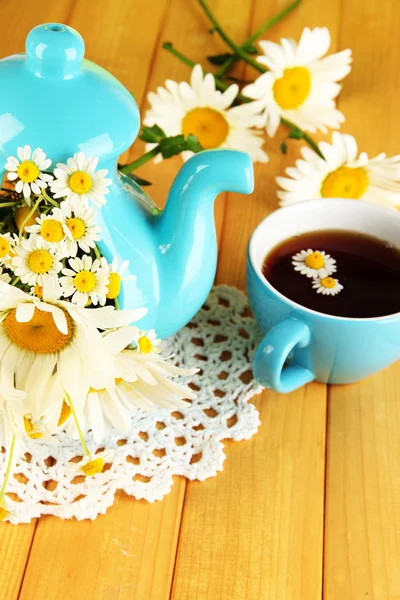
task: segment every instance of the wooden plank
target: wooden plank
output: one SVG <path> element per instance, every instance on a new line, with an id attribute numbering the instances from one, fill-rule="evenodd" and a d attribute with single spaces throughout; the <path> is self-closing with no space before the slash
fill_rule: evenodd
<path id="1" fill-rule="evenodd" d="M 118 495 L 116 503 L 104 517 L 100 517 L 92 523 L 63 522 L 53 518 L 40 519 L 21 593 L 21 599 L 29 600 L 48 596 L 57 600 L 70 598 L 71 589 L 80 589 L 83 597 L 100 599 L 117 598 L 160 599 L 169 597 L 186 482 L 183 478 L 175 478 L 173 491 L 163 502 L 151 505 Z M 121 0 L 112 4 L 105 2 L 103 7 L 97 6 L 93 21 L 87 21 L 87 2 L 80 2 L 73 13 L 70 23 L 84 35 L 87 46 L 87 55 L 105 65 L 131 89 L 142 106 L 145 90 L 163 83 L 166 78 L 188 79 L 190 71 L 163 50 L 151 46 L 156 43 L 158 47 L 160 40 L 156 30 L 150 30 L 149 24 L 161 26 L 162 5 L 135 3 L 129 10 L 125 1 Z M 163 30 L 162 39 L 173 39 L 183 49 L 187 48 L 195 60 L 221 47 L 215 39 L 215 49 L 210 42 L 204 24 L 193 11 L 193 6 L 180 0 L 173 0 Z M 149 192 L 162 204 L 173 176 L 182 164 L 178 157 L 175 161 L 166 161 L 161 165 L 149 165 L 140 173 L 157 184 Z M 100 41 L 98 33 L 105 12 L 109 28 Z M 133 157 L 140 151 L 136 149 L 127 156 Z M 219 0 L 225 3 L 225 10 L 230 5 L 229 0 Z M 150 71 L 152 80 L 147 81 Z M 156 60 L 152 66 L 152 55 Z"/>
<path id="2" fill-rule="evenodd" d="M 400 529 L 399 525 L 400 503 L 400 409 L 399 405 L 400 369 L 398 364 L 359 384 L 331 387 L 329 395 L 327 474 L 327 496 L 325 538 L 325 573 L 324 590 L 326 599 L 354 600 L 358 598 L 373 598 L 377 600 L 400 599 Z M 354 55 L 353 71 L 347 82 L 339 104 L 346 117 L 346 131 L 355 135 L 361 149 L 373 156 L 384 150 L 389 155 L 398 153 L 400 129 L 397 100 L 399 85 L 398 65 L 400 57 L 399 44 L 393 43 L 400 20 L 400 5 L 396 2 L 380 2 L 376 0 L 350 0 L 344 3 L 341 27 L 341 46 L 352 47 Z M 363 24 L 362 28 L 355 27 L 354 16 Z"/>
<path id="3" fill-rule="evenodd" d="M 150 503 L 143 501 L 136 501 L 124 494 L 118 494 L 114 506 L 103 516 L 94 521 L 66 521 L 45 517 L 40 519 L 33 545 L 21 593 L 21 600 L 49 598 L 53 600 L 70 600 L 76 598 L 99 600 L 166 599 L 169 595 L 180 523 L 180 514 L 184 496 L 184 486 L 175 482 L 171 492 L 163 502 Z"/>
<path id="4" fill-rule="evenodd" d="M 30 29 L 42 22 L 65 21 L 73 5 L 73 0 L 60 0 L 57 4 L 49 0 L 44 0 L 38 4 L 33 5 L 29 0 L 20 0 L 17 11 L 15 3 L 5 2 L 0 3 L 0 21 L 3 25 L 0 40 L 0 57 L 6 56 L 23 51 L 25 47 L 25 38 Z M 0 523 L 0 593 L 2 600 L 15 600 L 18 596 L 26 566 L 36 526 L 36 519 L 29 524 L 16 526 L 6 523 Z"/>
<path id="5" fill-rule="evenodd" d="M 209 598 L 227 600 L 289 599 L 310 600 L 321 598 L 322 577 L 325 440 L 326 414 L 326 386 L 314 384 L 287 396 L 280 396 L 267 391 L 253 400 L 260 411 L 262 424 L 259 433 L 249 442 L 229 444 L 223 473 L 215 479 L 201 484 L 188 482 L 172 596 L 175 600 Z M 298 145 L 289 143 L 290 148 L 287 158 L 281 155 L 278 148 L 285 132 L 280 131 L 276 139 L 267 141 L 266 147 L 271 159 L 269 165 L 258 165 L 256 169 L 256 191 L 251 197 L 228 194 L 217 280 L 242 288 L 245 284 L 246 247 L 252 231 L 262 218 L 277 207 L 275 177 L 298 156 Z M 339 16 L 339 1 L 321 4 L 313 0 L 302 4 L 299 9 L 273 30 L 268 37 L 278 42 L 281 36 L 298 38 L 304 26 L 328 26 L 333 37 L 332 49 L 335 50 Z M 282 8 L 282 2 L 256 3 L 253 30 Z M 254 78 L 255 72 L 248 68 L 246 78 Z"/>

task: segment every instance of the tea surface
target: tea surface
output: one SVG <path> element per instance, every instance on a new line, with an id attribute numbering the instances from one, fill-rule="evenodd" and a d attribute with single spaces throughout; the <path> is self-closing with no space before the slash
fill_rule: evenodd
<path id="1" fill-rule="evenodd" d="M 366 318 L 389 315 L 400 311 L 400 249 L 390 244 L 371 236 L 354 232 L 347 232 L 340 230 L 325 230 L 303 234 L 287 239 L 269 252 L 263 263 L 263 274 L 273 287 L 290 299 L 304 306 L 319 312 L 337 316 L 360 318 Z M 331 256 L 336 262 L 337 270 L 331 276 L 339 281 L 343 288 L 337 295 L 325 295 L 312 288 L 312 279 L 295 271 L 292 261 L 292 257 L 303 250 L 323 251 Z"/>

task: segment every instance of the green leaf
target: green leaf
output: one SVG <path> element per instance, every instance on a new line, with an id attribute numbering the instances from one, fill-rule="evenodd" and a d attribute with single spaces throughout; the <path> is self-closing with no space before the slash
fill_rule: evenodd
<path id="1" fill-rule="evenodd" d="M 231 53 L 223 53 L 221 54 L 207 56 L 207 60 L 212 64 L 218 66 L 219 66 L 223 65 L 226 61 L 232 57 L 234 55 Z"/>
<path id="2" fill-rule="evenodd" d="M 288 135 L 289 138 L 298 140 L 303 138 L 304 136 L 304 132 L 296 127 L 293 127 L 290 131 Z"/>
<path id="3" fill-rule="evenodd" d="M 179 154 L 184 151 L 191 151 L 196 153 L 202 150 L 202 148 L 198 141 L 196 137 L 192 135 L 188 135 L 186 139 L 185 139 L 184 135 L 181 134 L 176 136 L 162 139 L 159 144 L 163 158 L 169 158 L 175 155 Z"/>
<path id="4" fill-rule="evenodd" d="M 140 186 L 142 187 L 144 186 L 148 186 L 152 185 L 152 183 L 138 176 L 133 173 L 131 173 L 126 176 L 128 177 Z"/>
<path id="5" fill-rule="evenodd" d="M 201 152 L 203 149 L 197 137 L 191 134 L 189 134 L 186 139 L 187 147 L 187 149 L 195 153 Z"/>
<path id="6" fill-rule="evenodd" d="M 143 127 L 141 132 L 139 136 L 140 139 L 146 142 L 153 143 L 159 143 L 163 139 L 167 137 L 165 133 L 158 125 L 154 125 L 151 127 Z"/>
<path id="7" fill-rule="evenodd" d="M 280 149 L 283 155 L 284 153 L 284 156 L 287 152 L 287 145 L 285 141 L 283 141 L 280 146 Z"/>

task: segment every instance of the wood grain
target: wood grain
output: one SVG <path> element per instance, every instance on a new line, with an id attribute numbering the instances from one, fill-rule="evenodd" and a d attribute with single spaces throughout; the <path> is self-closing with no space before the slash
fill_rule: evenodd
<path id="1" fill-rule="evenodd" d="M 329 388 L 316 383 L 285 397 L 267 391 L 253 400 L 259 409 L 262 423 L 258 435 L 248 442 L 227 442 L 224 472 L 205 482 L 188 482 L 178 477 L 169 496 L 153 505 L 118 494 L 114 507 L 94 522 L 61 521 L 50 517 L 23 527 L 0 523 L 0 600 L 76 599 L 111 600 L 314 600 L 323 597 L 328 600 L 400 600 L 400 405 L 400 369 L 397 365 L 357 385 Z M 44 21 L 65 21 L 78 29 L 85 38 L 88 56 L 115 74 L 134 94 L 144 114 L 146 92 L 168 79 L 187 80 L 191 71 L 161 48 L 162 41 L 173 41 L 175 46 L 206 66 L 204 56 L 226 50 L 216 35 L 208 33 L 208 25 L 195 0 L 159 0 L 147 3 L 139 0 L 75 0 L 0 1 L 0 19 L 3 26 L 0 41 L 0 57 L 22 50 L 28 29 Z M 342 131 L 355 134 L 361 149 L 373 155 L 383 150 L 398 153 L 400 126 L 397 116 L 400 48 L 397 38 L 400 10 L 399 0 L 332 0 L 327 4 L 314 0 L 303 0 L 298 10 L 269 32 L 268 38 L 299 37 L 303 27 L 328 26 L 332 36 L 331 50 L 352 47 L 354 56 L 353 72 L 346 80 L 339 104 L 347 119 Z M 256 192 L 250 196 L 223 194 L 216 204 L 216 224 L 221 247 L 217 280 L 244 289 L 246 248 L 250 234 L 259 221 L 277 207 L 275 177 L 298 158 L 299 142 L 290 141 L 288 155 L 283 157 L 278 148 L 285 134 L 282 128 L 275 139 L 266 143 L 271 163 L 256 167 Z M 240 42 L 256 27 L 287 4 L 287 0 L 208 0 L 232 37 Z M 138 173 L 154 182 L 149 194 L 163 206 L 171 183 L 181 164 L 179 156 L 160 165 L 148 164 Z M 252 80 L 256 73 L 239 65 L 235 74 Z M 137 156 L 144 147 L 139 143 L 125 158 Z"/>
<path id="2" fill-rule="evenodd" d="M 18 3 L 18 11 L 15 3 L 10 1 L 0 3 L 0 21 L 2 25 L 2 34 L 0 38 L 0 57 L 6 56 L 22 51 L 25 46 L 25 38 L 30 29 L 43 22 L 57 20 L 66 21 L 73 4 L 73 0 L 60 0 L 56 5 L 50 0 L 44 0 L 39 4 L 27 3 L 26 7 L 22 1 Z M 13 600 L 18 597 L 36 527 L 36 519 L 32 523 L 15 527 L 6 523 L 0 523 L 0 594 L 1 600 Z M 3 89 L 0 93 L 4 93 Z"/>
<path id="3" fill-rule="evenodd" d="M 359 384 L 330 387 L 329 400 L 326 505 L 324 597 L 328 600 L 355 600 L 367 598 L 378 600 L 400 600 L 400 404 L 400 367 L 397 365 Z M 397 117 L 399 81 L 399 45 L 396 40 L 397 25 L 400 21 L 400 4 L 396 2 L 380 2 L 376 0 L 352 0 L 343 4 L 341 35 L 341 47 L 352 47 L 354 56 L 354 69 L 346 84 L 339 101 L 340 108 L 346 116 L 345 131 L 356 135 L 360 149 L 373 156 L 384 150 L 390 155 L 399 153 L 400 122 Z M 354 27 L 354 17 L 362 14 L 362 27 Z"/>
<path id="4" fill-rule="evenodd" d="M 259 599 L 316 599 L 321 598 L 324 512 L 326 386 L 315 385 L 285 397 L 267 391 L 254 401 L 261 414 L 262 425 L 257 436 L 249 442 L 228 445 L 229 451 L 222 475 L 202 485 L 188 482 L 172 595 L 174 599 L 210 598 L 224 600 Z M 289 157 L 284 158 L 278 150 L 284 132 L 280 131 L 276 140 L 266 142 L 271 161 L 268 165 L 256 165 L 256 189 L 250 198 L 230 193 L 226 206 L 217 280 L 244 289 L 246 248 L 251 233 L 260 220 L 277 207 L 275 176 L 296 158 L 298 151 L 296 144 L 290 147 Z M 339 1 L 321 5 L 315 2 L 306 2 L 280 26 L 270 32 L 270 39 L 279 40 L 280 36 L 298 37 L 304 26 L 329 25 L 335 50 L 339 21 Z M 282 4 L 257 2 L 252 22 L 252 30 L 278 11 Z M 255 73 L 250 67 L 246 72 L 247 78 L 254 77 Z"/>

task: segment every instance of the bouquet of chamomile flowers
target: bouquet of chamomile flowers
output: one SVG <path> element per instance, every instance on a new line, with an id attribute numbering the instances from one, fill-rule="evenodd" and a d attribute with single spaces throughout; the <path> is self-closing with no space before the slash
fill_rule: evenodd
<path id="1" fill-rule="evenodd" d="M 180 369 L 161 356 L 160 342 L 153 331 L 142 331 L 133 324 L 146 314 L 147 309 L 119 310 L 118 297 L 128 263 L 114 258 L 111 264 L 100 254 L 97 244 L 102 236 L 96 221 L 96 213 L 106 201 L 110 181 L 105 170 L 98 169 L 98 159 L 78 153 L 53 169 L 51 161 L 40 147 L 34 150 L 28 145 L 17 149 L 17 156 L 8 157 L 0 202 L 0 444 L 9 454 L 5 477 L 0 490 L 0 520 L 12 517 L 5 501 L 5 491 L 17 449 L 26 438 L 57 444 L 56 433 L 62 429 L 81 440 L 85 457 L 76 468 L 89 477 L 102 471 L 110 450 L 91 455 L 85 442 L 85 433 L 90 429 L 96 442 L 101 442 L 112 426 L 122 433 L 128 430 L 133 413 L 139 408 L 152 412 L 161 406 L 170 409 L 187 404 L 183 399 L 194 398 L 190 388 L 169 379 L 182 375 L 191 375 L 197 371 Z"/>

